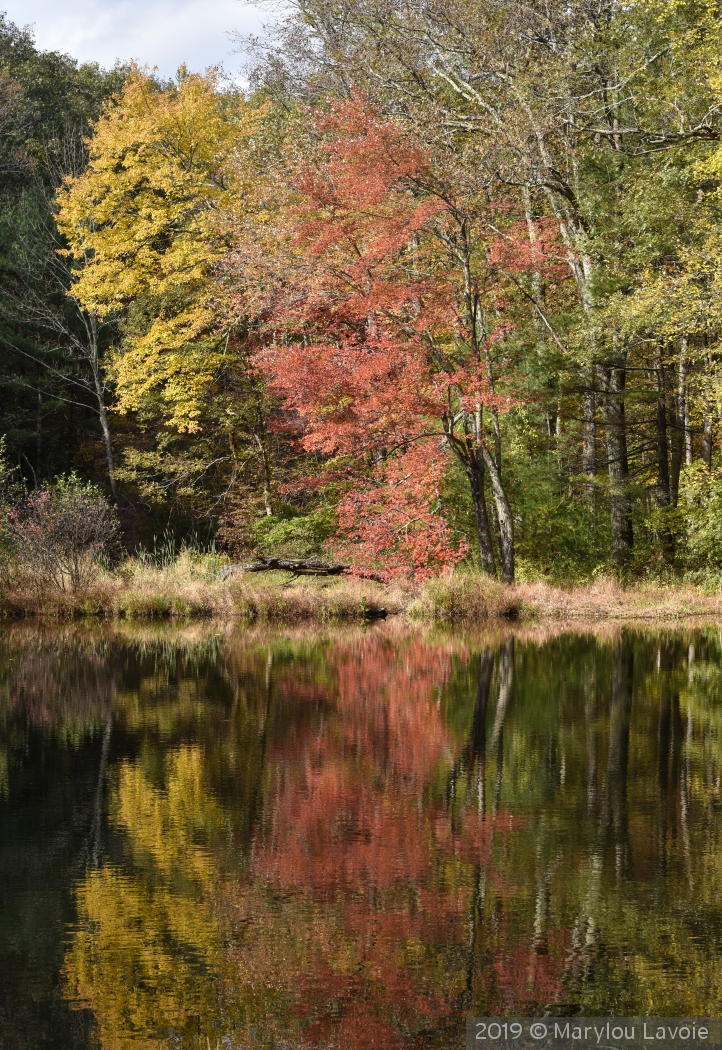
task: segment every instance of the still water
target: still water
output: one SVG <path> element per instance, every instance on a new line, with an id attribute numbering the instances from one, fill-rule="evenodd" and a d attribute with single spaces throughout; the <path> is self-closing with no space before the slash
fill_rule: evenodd
<path id="1" fill-rule="evenodd" d="M 722 836 L 720 826 L 722 755 L 722 647 L 718 627 L 673 632 L 501 633 L 461 638 L 380 625 L 364 632 L 267 634 L 200 627 L 183 631 L 67 629 L 44 633 L 13 626 L 0 632 L 0 1048 L 86 1048 L 462 1048 L 467 1014 L 705 1015 L 722 1013 Z"/>

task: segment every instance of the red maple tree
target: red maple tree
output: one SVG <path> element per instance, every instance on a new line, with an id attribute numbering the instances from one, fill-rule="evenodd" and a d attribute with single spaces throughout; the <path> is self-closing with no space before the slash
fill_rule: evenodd
<path id="1" fill-rule="evenodd" d="M 483 568 L 496 572 L 485 485 L 488 474 L 499 529 L 502 576 L 512 582 L 514 575 L 513 517 L 502 476 L 500 415 L 518 403 L 505 346 L 512 327 L 509 275 L 541 267 L 545 251 L 544 230 L 531 243 L 527 227 L 506 214 L 506 231 L 499 232 L 493 203 L 458 195 L 417 140 L 374 110 L 362 97 L 339 102 L 314 120 L 315 149 L 296 171 L 293 204 L 279 212 L 278 251 L 292 261 L 266 301 L 265 332 L 273 334 L 256 356 L 301 432 L 301 445 L 322 457 L 339 490 L 337 550 L 361 567 L 420 578 L 447 570 L 468 553 L 467 540 L 454 535 L 443 514 L 442 488 L 451 455 L 456 457 L 469 481 Z"/>

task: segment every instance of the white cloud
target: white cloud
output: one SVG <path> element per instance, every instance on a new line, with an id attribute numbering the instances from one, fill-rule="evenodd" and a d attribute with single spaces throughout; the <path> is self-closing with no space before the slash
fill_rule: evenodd
<path id="1" fill-rule="evenodd" d="M 171 77 L 184 61 L 192 71 L 199 71 L 221 62 L 229 73 L 236 73 L 241 61 L 240 57 L 231 54 L 234 46 L 228 34 L 235 29 L 243 33 L 259 33 L 261 28 L 261 19 L 257 10 L 249 4 L 235 0 L 0 0 L 0 7 L 5 9 L 10 20 L 20 26 L 34 24 L 36 44 L 40 49 L 66 52 L 81 61 L 97 61 L 104 66 L 112 66 L 116 59 L 135 59 L 142 65 L 157 66 L 161 75 Z"/>

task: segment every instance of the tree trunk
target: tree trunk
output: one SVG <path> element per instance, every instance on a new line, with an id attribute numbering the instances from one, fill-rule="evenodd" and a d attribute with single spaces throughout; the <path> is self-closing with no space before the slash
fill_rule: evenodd
<path id="1" fill-rule="evenodd" d="M 586 369 L 583 374 L 585 385 L 583 412 L 584 427 L 583 434 L 583 442 L 582 465 L 583 473 L 593 479 L 596 468 L 596 424 L 595 420 L 596 404 L 596 394 L 594 386 L 594 374 L 592 368 Z"/>
<path id="2" fill-rule="evenodd" d="M 502 571 L 502 579 L 507 583 L 514 583 L 515 575 L 515 559 L 513 517 L 511 510 L 503 485 L 501 475 L 494 457 L 484 447 L 483 454 L 486 465 L 489 471 L 500 533 L 500 540 Z"/>
<path id="3" fill-rule="evenodd" d="M 660 352 L 657 358 L 655 371 L 657 383 L 656 422 L 656 450 L 657 468 L 656 501 L 658 509 L 667 508 L 672 504 L 667 433 L 667 413 L 664 368 Z M 671 563 L 674 558 L 674 543 L 673 538 L 668 528 L 662 527 L 659 532 L 662 553 L 666 562 Z"/>
<path id="4" fill-rule="evenodd" d="M 702 459 L 708 469 L 711 469 L 712 463 L 713 436 L 712 423 L 712 412 L 710 404 L 706 406 L 703 429 L 702 452 Z"/>
<path id="5" fill-rule="evenodd" d="M 258 449 L 261 468 L 265 516 L 272 516 L 273 511 L 271 501 L 272 477 L 271 465 L 268 448 L 266 417 L 258 391 L 254 389 L 255 399 L 256 423 L 254 435 L 254 440 Z"/>
<path id="6" fill-rule="evenodd" d="M 670 447 L 670 497 L 671 505 L 676 507 L 678 503 L 679 489 L 679 479 L 685 451 L 687 433 L 685 416 L 686 412 L 686 339 L 683 339 L 679 359 L 677 389 L 675 404 L 674 423 L 671 430 Z"/>
<path id="7" fill-rule="evenodd" d="M 259 434 L 255 434 L 254 439 L 259 451 L 259 456 L 261 467 L 263 493 L 264 509 L 266 516 L 272 516 L 272 509 L 270 497 L 271 482 L 270 475 L 270 465 L 265 435 L 262 438 Z"/>
<path id="8" fill-rule="evenodd" d="M 36 479 L 42 479 L 43 473 L 42 469 L 43 449 L 42 409 L 42 394 L 40 386 L 40 376 L 38 380 L 36 426 Z"/>
<path id="9" fill-rule="evenodd" d="M 454 418 L 449 414 L 442 417 L 443 426 L 450 448 L 463 468 L 469 482 L 475 517 L 480 556 L 483 571 L 491 576 L 496 576 L 496 569 L 491 530 L 485 492 L 485 462 L 487 453 L 484 446 L 483 423 L 482 417 L 483 411 L 481 404 L 477 404 L 475 412 L 464 417 L 464 437 L 458 436 L 454 433 Z"/>
<path id="10" fill-rule="evenodd" d="M 602 391 L 602 406 L 605 429 L 606 447 L 610 485 L 610 509 L 612 536 L 611 547 L 612 560 L 617 567 L 622 568 L 627 564 L 633 547 L 633 531 L 630 499 L 628 489 L 628 461 L 624 393 L 626 382 L 626 362 L 623 358 L 600 369 L 600 384 Z"/>
<path id="11" fill-rule="evenodd" d="M 105 390 L 100 369 L 97 320 L 94 314 L 90 314 L 86 328 L 89 336 L 88 345 L 88 357 L 93 377 L 93 382 L 98 408 L 98 413 L 103 437 L 109 481 L 113 501 L 117 502 L 117 489 L 114 471 L 114 461 L 111 434 L 108 422 L 105 400 Z"/>
<path id="12" fill-rule="evenodd" d="M 470 485 L 476 523 L 477 535 L 482 567 L 484 572 L 491 576 L 496 576 L 496 570 L 488 512 L 484 489 L 485 470 L 483 457 L 475 453 L 465 466 Z"/>
<path id="13" fill-rule="evenodd" d="M 107 411 L 104 401 L 104 395 L 100 378 L 97 367 L 93 367 L 96 395 L 98 406 L 98 412 L 103 438 L 110 487 L 113 499 L 117 503 L 117 489 L 114 471 L 114 463 L 111 434 L 108 422 Z"/>
<path id="14" fill-rule="evenodd" d="M 596 397 L 594 378 L 594 370 L 590 367 L 582 373 L 584 385 L 583 424 L 582 472 L 589 478 L 589 482 L 585 487 L 586 495 L 592 502 L 592 509 L 596 523 L 595 506 L 595 493 L 594 480 L 596 469 Z"/>
<path id="15" fill-rule="evenodd" d="M 688 372 L 689 368 L 687 360 L 688 341 L 687 337 L 683 337 L 681 344 L 678 377 L 678 393 L 677 397 L 678 407 L 678 417 L 684 440 L 684 458 L 686 466 L 690 466 L 693 461 L 693 453 L 692 432 L 690 418 L 690 409 L 688 391 Z"/>
<path id="16" fill-rule="evenodd" d="M 657 468 L 656 501 L 658 507 L 668 507 L 671 502 L 669 459 L 667 432 L 666 403 L 664 385 L 664 378 L 662 368 L 658 365 L 656 372 L 658 388 L 658 394 L 656 408 L 656 450 Z"/>
<path id="17" fill-rule="evenodd" d="M 108 424 L 107 413 L 105 406 L 101 401 L 99 404 L 99 417 L 103 436 L 109 480 L 113 500 L 117 503 L 117 487 L 114 472 L 114 462 L 110 429 Z"/>
<path id="18" fill-rule="evenodd" d="M 690 419 L 689 397 L 685 394 L 684 409 L 684 423 L 685 445 L 685 462 L 687 466 L 691 466 L 693 461 L 693 454 L 692 431 Z"/>

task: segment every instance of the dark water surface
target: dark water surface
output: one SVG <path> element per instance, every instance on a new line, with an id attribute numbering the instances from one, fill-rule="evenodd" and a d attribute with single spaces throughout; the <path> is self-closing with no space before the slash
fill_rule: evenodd
<path id="1" fill-rule="evenodd" d="M 722 772 L 722 650 L 719 631 L 494 634 L 465 639 L 416 633 L 385 625 L 364 632 L 270 635 L 202 627 L 162 632 L 71 629 L 44 633 L 13 626 L 0 632 L 0 1048 L 84 1048 L 462 1048 L 467 1014 L 705 1015 L 722 1013 L 722 861 L 720 776 Z"/>

